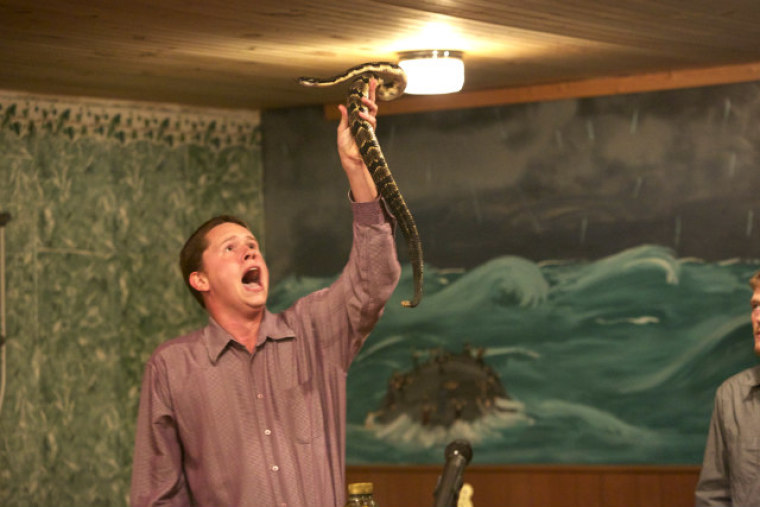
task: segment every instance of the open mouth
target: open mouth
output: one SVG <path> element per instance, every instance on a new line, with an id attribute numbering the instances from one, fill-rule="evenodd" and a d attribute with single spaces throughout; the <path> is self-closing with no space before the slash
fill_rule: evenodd
<path id="1" fill-rule="evenodd" d="M 245 272 L 242 278 L 242 283 L 246 285 L 259 284 L 260 282 L 260 268 L 254 267 Z"/>

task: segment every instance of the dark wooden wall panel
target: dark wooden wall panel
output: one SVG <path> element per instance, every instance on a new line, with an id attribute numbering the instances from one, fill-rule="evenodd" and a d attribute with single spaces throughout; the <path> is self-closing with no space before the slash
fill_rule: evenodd
<path id="1" fill-rule="evenodd" d="M 465 471 L 465 480 L 474 487 L 473 503 L 475 507 L 688 507 L 694 505 L 694 489 L 698 480 L 699 466 L 578 466 L 506 465 L 502 466 L 472 466 Z M 434 486 L 443 466 L 349 466 L 347 470 L 347 482 L 374 482 L 376 500 L 381 507 L 416 507 L 432 505 Z"/>

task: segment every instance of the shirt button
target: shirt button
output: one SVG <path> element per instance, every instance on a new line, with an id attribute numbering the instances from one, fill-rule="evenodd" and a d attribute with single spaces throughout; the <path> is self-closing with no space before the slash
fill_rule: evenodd
<path id="1" fill-rule="evenodd" d="M 272 471 L 277 472 L 279 469 L 280 468 L 276 465 L 273 465 L 271 468 Z"/>
<path id="2" fill-rule="evenodd" d="M 271 435 L 272 431 L 269 429 L 265 429 L 264 432 L 264 434 L 268 436 Z"/>
<path id="3" fill-rule="evenodd" d="M 265 396 L 261 393 L 259 393 L 255 396 L 259 399 L 263 399 L 264 397 Z"/>

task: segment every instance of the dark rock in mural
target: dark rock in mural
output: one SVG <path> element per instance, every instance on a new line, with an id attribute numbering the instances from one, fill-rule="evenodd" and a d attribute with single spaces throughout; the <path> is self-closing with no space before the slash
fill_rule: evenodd
<path id="1" fill-rule="evenodd" d="M 513 407 L 508 408 L 497 402 L 510 399 L 496 372 L 484 362 L 483 357 L 485 350 L 481 348 L 474 351 L 467 345 L 460 354 L 454 354 L 441 348 L 431 350 L 427 361 L 419 365 L 417 355 L 413 356 L 416 364 L 410 371 L 402 373 L 396 371 L 390 378 L 387 392 L 381 409 L 368 415 L 368 423 L 388 424 L 403 415 L 424 426 L 450 427 L 457 421 L 472 422 L 496 411 L 515 411 Z"/>

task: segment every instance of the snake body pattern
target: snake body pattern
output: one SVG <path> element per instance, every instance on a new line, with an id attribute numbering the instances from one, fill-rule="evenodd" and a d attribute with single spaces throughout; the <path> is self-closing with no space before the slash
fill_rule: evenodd
<path id="1" fill-rule="evenodd" d="M 395 217 L 405 239 L 413 274 L 414 294 L 412 299 L 401 301 L 404 307 L 415 307 L 421 302 L 423 291 L 423 259 L 421 242 L 414 219 L 391 173 L 371 124 L 359 116 L 359 112 L 367 112 L 361 98 L 368 96 L 370 81 L 373 77 L 377 81 L 376 98 L 386 101 L 402 96 L 406 83 L 406 78 L 402 69 L 397 65 L 386 62 L 361 64 L 348 70 L 343 74 L 326 79 L 303 77 L 298 80 L 301 85 L 309 87 L 327 87 L 351 80 L 346 103 L 350 128 L 362 157 L 380 194 Z"/>

